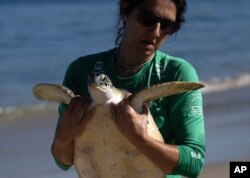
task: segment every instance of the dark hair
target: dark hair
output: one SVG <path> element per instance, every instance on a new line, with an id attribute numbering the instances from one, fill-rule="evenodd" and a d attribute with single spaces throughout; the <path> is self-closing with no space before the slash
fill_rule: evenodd
<path id="1" fill-rule="evenodd" d="M 145 1 L 146 0 L 120 0 L 119 3 L 119 7 L 118 18 L 117 27 L 116 38 L 115 42 L 116 46 L 118 46 L 120 42 L 121 38 L 123 34 L 123 30 L 124 30 L 126 24 L 123 18 L 126 14 L 127 15 L 131 14 L 133 10 Z M 184 0 L 171 0 L 175 5 L 177 10 L 176 19 L 177 24 L 178 22 L 179 28 L 175 31 L 177 32 L 181 27 L 181 26 L 185 21 L 184 13 L 186 12 L 186 1 Z"/>

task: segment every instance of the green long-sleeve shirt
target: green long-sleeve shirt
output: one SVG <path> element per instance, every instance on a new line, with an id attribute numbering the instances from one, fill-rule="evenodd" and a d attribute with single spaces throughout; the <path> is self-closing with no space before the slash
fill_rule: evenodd
<path id="1" fill-rule="evenodd" d="M 188 92 L 159 99 L 150 103 L 149 108 L 162 135 L 164 139 L 165 143 L 177 145 L 180 154 L 177 166 L 170 175 L 166 177 L 178 178 L 180 174 L 187 177 L 197 177 L 203 167 L 204 162 L 205 148 L 204 115 L 203 117 L 202 102 L 202 97 L 201 93 L 198 89 L 197 91 Z M 168 55 L 160 51 L 156 51 L 154 58 L 149 62 L 138 72 L 134 76 L 126 78 L 118 76 L 115 71 L 115 59 L 116 49 L 112 49 L 101 53 L 81 57 L 70 64 L 65 75 L 63 84 L 73 90 L 74 93 L 80 95 L 88 97 L 87 80 L 88 75 L 93 72 L 102 72 L 108 75 L 112 81 L 114 86 L 118 88 L 122 88 L 132 93 L 154 84 L 173 81 L 186 81 L 199 82 L 195 69 L 185 60 Z M 59 110 L 60 115 L 62 114 L 65 107 L 65 105 L 60 105 Z M 57 162 L 60 167 L 64 169 L 69 168 Z"/>

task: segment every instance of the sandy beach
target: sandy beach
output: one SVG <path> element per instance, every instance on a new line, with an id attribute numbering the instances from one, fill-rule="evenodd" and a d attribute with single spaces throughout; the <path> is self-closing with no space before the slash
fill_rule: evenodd
<path id="1" fill-rule="evenodd" d="M 41 108 L 35 111 L 28 108 L 13 112 L 9 111 L 9 114 L 0 115 L 0 138 L 1 142 L 0 151 L 0 178 L 14 178 L 18 177 L 31 178 L 46 178 L 50 177 L 57 178 L 62 178 L 77 177 L 73 168 L 66 172 L 58 169 L 53 160 L 50 153 L 50 145 L 52 141 L 57 119 L 57 107 L 53 105 L 50 107 Z M 229 161 L 250 161 L 250 139 L 248 138 L 250 134 L 250 86 L 240 88 L 210 93 L 204 95 L 204 106 L 206 129 L 206 161 L 204 170 L 200 177 L 205 178 L 211 177 L 214 178 L 225 178 L 229 177 Z"/>

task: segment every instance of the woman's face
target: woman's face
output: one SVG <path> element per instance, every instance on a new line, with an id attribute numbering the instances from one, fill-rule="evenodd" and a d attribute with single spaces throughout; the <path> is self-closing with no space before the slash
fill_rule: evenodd
<path id="1" fill-rule="evenodd" d="M 167 20 L 175 21 L 176 17 L 176 7 L 174 3 L 169 0 L 145 0 L 139 7 L 134 9 L 131 14 L 125 17 L 126 25 L 123 38 L 123 42 L 131 49 L 133 53 L 138 55 L 141 57 L 146 57 L 150 56 L 158 49 L 168 36 L 166 33 L 162 33 L 161 28 L 161 24 L 158 22 L 151 26 L 147 26 L 143 25 L 138 21 L 138 17 L 141 9 L 148 11 L 146 12 L 151 12 L 162 18 L 169 19 Z"/>

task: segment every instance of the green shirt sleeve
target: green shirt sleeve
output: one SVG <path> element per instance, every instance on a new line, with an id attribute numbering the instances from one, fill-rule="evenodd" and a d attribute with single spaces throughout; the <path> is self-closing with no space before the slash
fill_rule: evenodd
<path id="1" fill-rule="evenodd" d="M 55 162 L 60 169 L 67 171 L 72 165 L 66 165 L 60 162 L 54 158 Z"/>
<path id="2" fill-rule="evenodd" d="M 202 169 L 204 164 L 205 148 L 205 143 L 204 120 L 202 105 L 202 96 L 200 90 L 195 90 L 197 91 L 188 92 L 181 94 L 175 95 L 170 97 L 170 122 L 174 132 L 175 144 L 176 144 L 180 154 L 178 163 L 172 174 L 177 175 L 182 175 L 188 177 L 198 177 L 198 176 Z M 180 66 L 178 71 L 175 76 L 174 80 L 181 81 L 190 81 L 197 82 L 199 81 L 195 70 L 189 63 L 185 62 L 180 65 Z"/>

